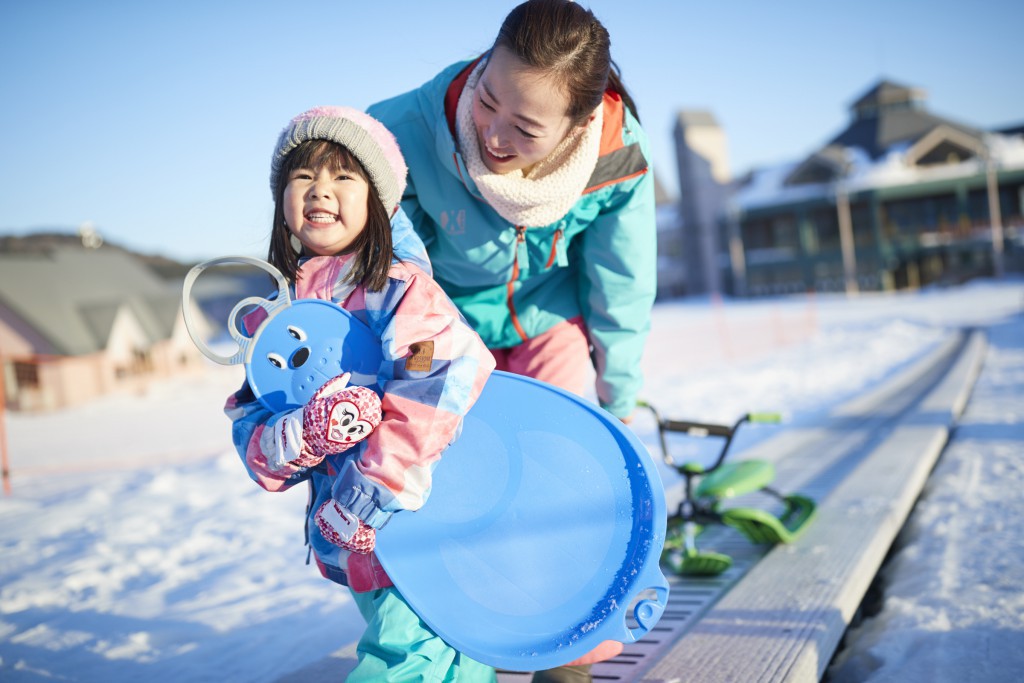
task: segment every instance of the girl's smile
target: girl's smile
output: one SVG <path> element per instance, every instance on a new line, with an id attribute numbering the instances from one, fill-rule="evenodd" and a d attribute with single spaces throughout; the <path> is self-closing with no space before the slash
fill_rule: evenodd
<path id="1" fill-rule="evenodd" d="M 310 212 L 305 214 L 305 218 L 312 223 L 327 224 L 337 222 L 338 216 L 332 213 L 318 211 L 316 212 Z"/>
<path id="2" fill-rule="evenodd" d="M 346 169 L 333 170 L 323 167 L 316 171 L 306 168 L 296 169 L 290 174 L 283 195 L 283 214 L 290 231 L 302 244 L 306 252 L 318 255 L 332 255 L 345 252 L 352 244 L 365 227 L 368 215 L 367 206 L 369 187 L 367 180 L 357 173 Z"/>

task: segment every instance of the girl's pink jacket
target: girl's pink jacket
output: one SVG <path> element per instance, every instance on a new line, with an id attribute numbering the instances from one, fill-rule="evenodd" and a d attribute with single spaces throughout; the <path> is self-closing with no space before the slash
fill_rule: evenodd
<path id="1" fill-rule="evenodd" d="M 334 300 L 367 325 L 379 338 L 384 359 L 378 375 L 383 414 L 381 423 L 366 440 L 310 469 L 289 465 L 275 472 L 266 465 L 274 442 L 266 428 L 278 418 L 257 401 L 247 383 L 228 399 L 224 410 L 233 422 L 233 441 L 251 477 L 267 491 L 280 491 L 307 480 L 311 491 L 305 532 L 323 576 L 361 592 L 392 585 L 375 556 L 351 554 L 324 540 L 311 516 L 330 496 L 374 528 L 382 528 L 394 512 L 421 508 L 430 493 L 432 472 L 447 445 L 458 435 L 462 420 L 479 395 L 494 366 L 493 356 L 431 276 L 410 260 L 392 263 L 387 285 L 377 293 L 358 286 L 340 302 L 335 299 L 336 283 L 344 280 L 350 260 L 347 256 L 314 257 L 303 263 L 294 291 L 294 297 Z M 416 349 L 420 350 L 413 370 L 406 367 L 406 362 Z M 431 346 L 428 369 L 421 370 L 425 353 Z"/>

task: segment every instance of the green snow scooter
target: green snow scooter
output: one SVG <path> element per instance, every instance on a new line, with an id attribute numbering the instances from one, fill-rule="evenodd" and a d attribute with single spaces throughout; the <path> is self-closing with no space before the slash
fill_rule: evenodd
<path id="1" fill-rule="evenodd" d="M 775 544 L 792 542 L 815 516 L 816 503 L 807 496 L 796 494 L 784 495 L 769 486 L 775 477 L 774 465 L 764 459 L 725 463 L 727 453 L 736 432 L 743 423 L 779 423 L 780 415 L 773 413 L 750 413 L 743 416 L 732 426 L 664 419 L 652 405 L 640 400 L 638 406 L 650 410 L 658 424 L 659 441 L 664 461 L 684 478 L 684 496 L 675 514 L 669 516 L 662 561 L 678 574 L 688 576 L 713 576 L 721 574 L 732 566 L 732 559 L 723 553 L 698 549 L 696 541 L 698 535 L 708 524 L 723 524 L 736 528 L 754 544 Z M 677 432 L 700 438 L 712 436 L 724 438 L 724 443 L 714 463 L 708 468 L 693 462 L 679 464 L 670 456 L 665 436 L 666 432 Z M 723 503 L 729 499 L 753 492 L 764 492 L 784 504 L 779 516 L 754 507 L 724 507 Z"/>

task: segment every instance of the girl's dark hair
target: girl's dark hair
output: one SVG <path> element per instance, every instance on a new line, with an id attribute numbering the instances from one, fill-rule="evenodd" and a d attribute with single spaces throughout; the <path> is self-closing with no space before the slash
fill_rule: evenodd
<path id="1" fill-rule="evenodd" d="M 291 231 L 286 225 L 283 210 L 283 197 L 291 173 L 298 168 L 316 170 L 327 168 L 333 172 L 346 171 L 360 175 L 369 185 L 367 225 L 344 253 L 355 253 L 355 259 L 349 280 L 364 285 L 369 291 L 380 291 L 386 284 L 393 254 L 390 220 L 374 184 L 358 159 L 343 146 L 327 140 L 310 140 L 302 143 L 288 154 L 281 166 L 276 184 L 274 216 L 267 260 L 285 275 L 289 282 L 294 282 L 299 268 L 299 256 L 291 246 Z"/>
<path id="2" fill-rule="evenodd" d="M 494 44 L 508 49 L 530 67 L 552 72 L 564 84 L 570 100 L 569 118 L 574 125 L 581 125 L 600 104 L 605 91 L 609 89 L 617 93 L 635 117 L 639 120 L 635 104 L 622 83 L 617 67 L 610 57 L 610 38 L 608 32 L 592 12 L 569 0 L 527 0 L 513 9 L 504 20 Z"/>

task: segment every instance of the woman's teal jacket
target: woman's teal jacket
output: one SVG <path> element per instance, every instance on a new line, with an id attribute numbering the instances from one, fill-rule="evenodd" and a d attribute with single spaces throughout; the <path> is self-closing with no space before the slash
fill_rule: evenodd
<path id="1" fill-rule="evenodd" d="M 371 106 L 367 111 L 395 134 L 409 167 L 409 180 L 402 205 L 427 247 L 435 277 L 490 348 L 508 348 L 543 333 L 564 320 L 582 316 L 589 335 L 597 377 L 596 388 L 600 404 L 620 418 L 631 414 L 641 385 L 640 361 L 648 332 L 656 285 L 656 237 L 654 183 L 647 136 L 617 94 L 606 92 L 600 157 L 582 196 L 562 219 L 547 226 L 526 228 L 510 224 L 485 202 L 469 175 L 455 139 L 454 110 L 474 62 L 462 62 L 450 66 L 420 88 Z"/>

